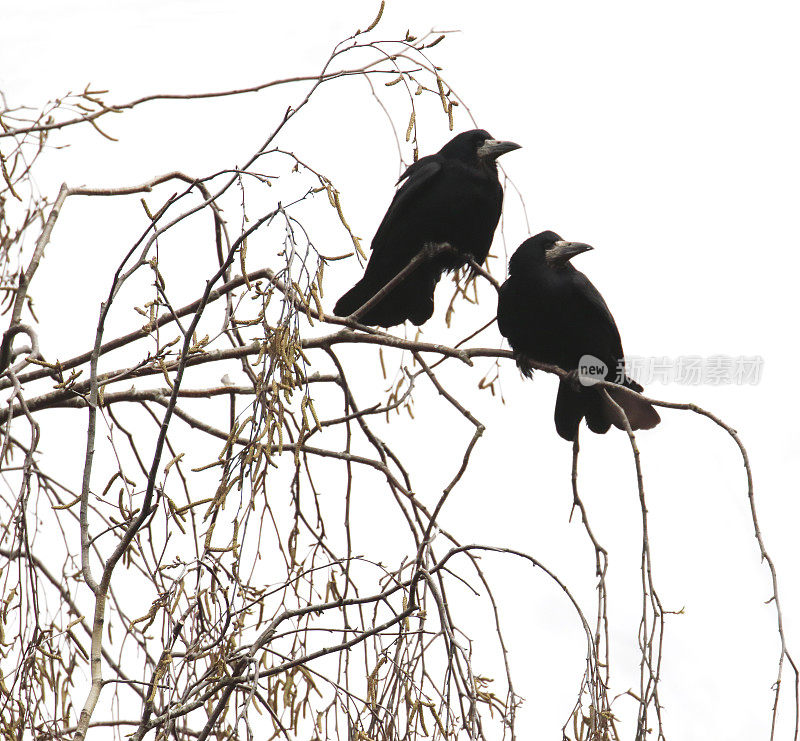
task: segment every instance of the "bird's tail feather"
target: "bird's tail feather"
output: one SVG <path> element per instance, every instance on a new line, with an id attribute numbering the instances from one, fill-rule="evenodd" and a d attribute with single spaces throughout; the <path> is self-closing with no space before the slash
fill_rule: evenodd
<path id="1" fill-rule="evenodd" d="M 574 441 L 581 421 L 586 416 L 588 427 L 594 432 L 601 434 L 606 432 L 609 428 L 611 423 L 608 419 L 599 396 L 595 390 L 589 389 L 577 389 L 568 381 L 562 380 L 559 385 L 555 408 L 554 419 L 557 432 L 563 438 L 570 441 Z"/>
<path id="2" fill-rule="evenodd" d="M 574 388 L 569 381 L 562 380 L 559 385 L 554 417 L 558 435 L 567 440 L 574 441 L 581 420 L 585 417 L 589 429 L 598 434 L 604 434 L 613 425 L 621 429 L 626 428 L 618 410 L 601 390 L 596 388 Z M 615 403 L 621 407 L 627 417 L 632 430 L 654 428 L 660 421 L 660 417 L 653 406 L 634 393 L 642 390 L 641 386 L 633 380 L 625 378 L 623 387 L 607 388 L 608 394 Z"/>
<path id="3" fill-rule="evenodd" d="M 364 289 L 364 283 L 363 280 L 357 283 L 349 290 L 339 298 L 334 308 L 334 314 L 341 317 L 349 316 L 369 299 Z"/>
<path id="4" fill-rule="evenodd" d="M 439 274 L 436 269 L 421 267 L 394 288 L 376 304 L 359 317 L 359 321 L 363 324 L 389 327 L 397 325 L 409 320 L 417 326 L 421 325 L 432 316 L 434 308 L 434 293 Z M 334 314 L 342 317 L 349 316 L 368 301 L 382 288 L 367 280 L 365 276 L 339 299 L 334 308 Z"/>
<path id="5" fill-rule="evenodd" d="M 632 380 L 631 384 L 625 382 L 624 386 L 607 389 L 608 395 L 623 410 L 632 430 L 651 429 L 660 422 L 660 416 L 654 407 L 632 391 L 641 391 L 642 387 Z M 624 421 L 619 416 L 619 411 L 610 403 L 605 395 L 601 395 L 607 409 L 609 418 L 614 425 L 620 429 L 625 429 Z"/>

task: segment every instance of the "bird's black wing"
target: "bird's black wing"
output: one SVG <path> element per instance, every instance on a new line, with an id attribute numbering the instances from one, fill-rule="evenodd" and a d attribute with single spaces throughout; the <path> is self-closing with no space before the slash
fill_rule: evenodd
<path id="1" fill-rule="evenodd" d="M 524 281 L 517 276 L 511 275 L 501 286 L 498 292 L 497 322 L 500 333 L 507 339 L 512 349 L 519 370 L 527 377 L 531 377 L 532 369 L 528 360 L 534 358 L 541 360 L 541 356 L 537 351 L 542 350 L 537 342 L 535 322 L 541 322 L 541 314 L 537 309 L 536 296 L 525 286 Z"/>
<path id="2" fill-rule="evenodd" d="M 527 295 L 522 291 L 518 281 L 513 275 L 503 283 L 498 292 L 497 322 L 500 333 L 509 341 L 513 349 L 520 341 L 526 324 L 532 320 L 531 312 L 523 299 Z"/>
<path id="3" fill-rule="evenodd" d="M 418 212 L 425 212 L 425 201 L 440 175 L 443 167 L 434 154 L 411 165 L 399 180 L 406 180 L 397 191 L 372 241 L 372 253 L 361 280 L 339 299 L 334 309 L 338 316 L 347 316 L 368 300 L 409 263 L 421 249 L 430 225 Z M 433 293 L 440 271 L 433 266 L 421 265 L 408 278 L 361 318 L 366 323 L 393 326 L 409 319 L 418 325 L 429 319 L 433 311 Z"/>
<path id="4" fill-rule="evenodd" d="M 388 237 L 395 228 L 398 220 L 404 217 L 405 213 L 427 189 L 436 176 L 442 169 L 442 164 L 432 155 L 420 160 L 408 167 L 398 181 L 398 183 L 405 181 L 401 187 L 397 190 L 389 207 L 373 238 L 372 245 L 373 251 L 380 250 L 381 246 L 386 243 Z"/>
<path id="5" fill-rule="evenodd" d="M 587 350 L 584 351 L 595 355 L 607 363 L 614 363 L 623 358 L 623 352 L 620 335 L 614 319 L 603 297 L 587 277 L 579 271 L 575 270 L 571 277 L 571 290 L 569 299 L 577 320 L 576 327 L 582 336 L 580 342 Z"/>

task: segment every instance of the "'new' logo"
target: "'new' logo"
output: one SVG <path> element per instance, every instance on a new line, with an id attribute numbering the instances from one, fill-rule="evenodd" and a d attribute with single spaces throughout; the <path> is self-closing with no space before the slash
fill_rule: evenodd
<path id="1" fill-rule="evenodd" d="M 608 367 L 602 360 L 592 355 L 587 354 L 580 358 L 577 370 L 580 383 L 585 386 L 592 386 L 605 379 L 608 372 Z"/>

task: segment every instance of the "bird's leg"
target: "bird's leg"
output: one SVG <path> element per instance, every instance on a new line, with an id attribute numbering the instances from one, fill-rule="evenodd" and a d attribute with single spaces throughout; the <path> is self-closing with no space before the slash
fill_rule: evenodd
<path id="1" fill-rule="evenodd" d="M 534 369 L 530 359 L 522 353 L 514 351 L 513 356 L 519 370 L 525 378 L 532 378 Z"/>
<path id="2" fill-rule="evenodd" d="M 577 369 L 573 369 L 566 374 L 562 379 L 567 382 L 573 390 L 577 391 L 581 391 L 584 387 L 584 385 L 581 381 L 579 372 Z"/>
<path id="3" fill-rule="evenodd" d="M 468 263 L 474 272 L 480 275 L 492 284 L 496 290 L 499 290 L 500 286 L 499 282 L 486 270 L 480 265 L 477 262 L 472 256 L 468 256 Z"/>

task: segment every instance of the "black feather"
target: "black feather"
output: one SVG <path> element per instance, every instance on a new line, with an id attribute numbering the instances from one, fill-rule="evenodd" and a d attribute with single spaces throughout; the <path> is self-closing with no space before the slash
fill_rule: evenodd
<path id="1" fill-rule="evenodd" d="M 567 371 L 577 370 L 583 356 L 593 356 L 605 365 L 604 379 L 621 384 L 624 388 L 609 390 L 609 396 L 624 410 L 632 429 L 650 429 L 661 420 L 650 403 L 626 389 L 641 392 L 642 387 L 624 374 L 624 355 L 617 326 L 603 298 L 586 276 L 571 265 L 568 257 L 561 261 L 551 259 L 561 238 L 553 232 L 544 232 L 525 241 L 512 256 L 509 265 L 510 278 L 500 287 L 497 318 L 499 328 L 512 347 L 519 366 L 524 370 L 529 360 L 556 365 Z M 563 379 L 559 386 L 554 415 L 558 434 L 568 440 L 574 440 L 581 420 L 585 418 L 590 430 L 603 434 L 612 426 L 625 427 L 619 411 L 598 388 Z M 581 250 L 590 249 L 587 245 L 579 245 Z"/>
<path id="2" fill-rule="evenodd" d="M 428 244 L 450 243 L 452 251 L 443 252 L 420 265 L 398 285 L 359 318 L 362 323 L 387 327 L 409 320 L 418 326 L 428 320 L 434 311 L 434 291 L 442 272 L 463 266 L 471 256 L 480 264 L 486 259 L 501 212 L 503 194 L 493 156 L 480 157 L 477 150 L 491 137 L 485 130 L 473 130 L 458 135 L 435 154 L 424 157 L 409 167 L 400 179 L 401 183 L 372 241 L 372 253 L 362 279 L 340 298 L 333 311 L 337 316 L 349 316 L 373 296 L 407 265 Z"/>

